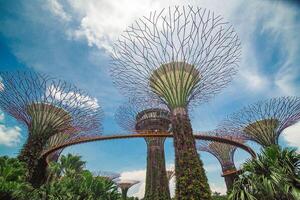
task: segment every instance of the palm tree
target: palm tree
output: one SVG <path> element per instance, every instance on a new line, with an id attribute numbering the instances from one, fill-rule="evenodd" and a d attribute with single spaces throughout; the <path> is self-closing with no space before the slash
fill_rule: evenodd
<path id="1" fill-rule="evenodd" d="M 83 171 L 85 164 L 85 162 L 81 160 L 81 156 L 74 155 L 70 154 L 65 155 L 62 155 L 59 162 L 51 162 L 49 165 L 48 180 L 47 182 L 57 179 L 64 175 L 65 176 L 72 176 Z"/>
<path id="2" fill-rule="evenodd" d="M 277 146 L 273 146 L 265 149 L 263 151 L 256 160 L 249 161 L 245 163 L 243 167 L 243 171 L 239 178 L 234 185 L 233 189 L 229 197 L 230 200 L 257 200 L 261 199 L 270 200 L 295 200 L 300 198 L 300 156 L 295 149 L 288 149 L 290 148 L 282 149 Z"/>

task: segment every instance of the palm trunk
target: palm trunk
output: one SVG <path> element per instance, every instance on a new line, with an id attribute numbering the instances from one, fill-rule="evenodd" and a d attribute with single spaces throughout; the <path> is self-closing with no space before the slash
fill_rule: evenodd
<path id="1" fill-rule="evenodd" d="M 145 193 L 144 200 L 170 200 L 170 194 L 169 187 L 166 170 L 165 163 L 164 144 L 165 138 L 148 138 L 146 139 L 147 145 L 147 165 L 146 180 Z"/>
<path id="2" fill-rule="evenodd" d="M 204 168 L 196 149 L 195 141 L 190 121 L 186 111 L 184 110 L 174 110 L 172 114 L 172 122 L 174 138 L 175 158 L 175 164 L 176 186 L 176 193 L 175 200 L 211 200 L 211 192 L 208 183 Z"/>
<path id="3" fill-rule="evenodd" d="M 47 140 L 45 138 L 33 135 L 29 135 L 27 140 L 20 153 L 18 157 L 20 161 L 26 162 L 28 171 L 28 176 L 27 178 L 28 182 L 32 184 L 32 186 L 36 188 L 42 185 L 46 180 L 46 173 L 47 165 L 46 160 L 42 159 L 38 159 L 45 145 Z"/>

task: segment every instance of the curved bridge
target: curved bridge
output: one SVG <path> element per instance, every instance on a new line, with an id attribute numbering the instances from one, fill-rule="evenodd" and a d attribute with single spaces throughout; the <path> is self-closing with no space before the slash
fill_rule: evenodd
<path id="1" fill-rule="evenodd" d="M 47 156 L 60 149 L 70 146 L 83 143 L 98 141 L 106 140 L 121 139 L 139 138 L 152 137 L 163 137 L 170 138 L 174 135 L 164 132 L 153 133 L 153 131 L 151 132 L 145 132 L 134 134 L 120 134 L 116 135 L 98 136 L 84 137 L 75 139 L 75 140 L 60 144 L 52 147 L 53 148 L 48 149 L 43 152 L 42 153 L 40 158 L 45 159 L 46 159 L 48 163 Z M 215 141 L 224 143 L 236 146 L 248 152 L 252 157 L 252 158 L 256 158 L 256 153 L 248 146 L 242 143 L 222 137 L 205 135 L 197 134 L 194 135 L 194 136 L 196 140 L 204 140 Z"/>

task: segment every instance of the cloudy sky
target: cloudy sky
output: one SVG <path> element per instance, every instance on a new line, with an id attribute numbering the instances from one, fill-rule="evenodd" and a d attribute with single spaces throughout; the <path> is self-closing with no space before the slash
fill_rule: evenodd
<path id="1" fill-rule="evenodd" d="M 32 70 L 49 74 L 72 83 L 85 90 L 100 102 L 105 112 L 104 129 L 104 134 L 123 133 L 114 121 L 114 113 L 117 107 L 126 101 L 113 86 L 109 73 L 109 63 L 111 46 L 124 29 L 136 20 L 152 11 L 175 5 L 192 5 L 207 8 L 221 15 L 233 25 L 241 40 L 242 46 L 242 58 L 239 72 L 232 83 L 220 94 L 207 104 L 197 107 L 192 114 L 193 127 L 195 131 L 203 131 L 212 129 L 227 115 L 243 106 L 258 100 L 287 95 L 300 95 L 300 7 L 292 1 L 286 4 L 281 1 L 254 1 L 231 0 L 221 3 L 217 0 L 174 0 L 113 0 L 84 0 L 80 1 L 70 0 L 26 1 L 12 1 L 0 0 L 0 70 Z M 143 197 L 146 156 L 145 142 L 141 139 L 112 141 L 88 143 L 67 148 L 64 153 L 71 152 L 82 156 L 87 162 L 87 168 L 94 170 L 102 170 L 120 172 L 123 179 L 136 179 L 143 182 L 130 190 L 130 195 Z M 16 156 L 27 136 L 26 128 L 4 113 L 0 112 L 0 155 Z M 221 169 L 216 159 L 206 153 L 201 153 L 212 190 L 224 193 L 225 189 L 224 180 L 220 177 Z M 280 143 L 284 146 L 300 147 L 300 137 L 299 133 L 300 123 L 285 130 L 280 139 Z M 173 167 L 174 157 L 171 139 L 166 141 L 166 159 L 168 167 Z M 250 157 L 244 152 L 240 150 L 235 154 L 235 160 L 238 166 Z M 256 149 L 260 148 L 257 145 L 250 143 Z M 171 185 L 173 190 L 174 181 Z"/>

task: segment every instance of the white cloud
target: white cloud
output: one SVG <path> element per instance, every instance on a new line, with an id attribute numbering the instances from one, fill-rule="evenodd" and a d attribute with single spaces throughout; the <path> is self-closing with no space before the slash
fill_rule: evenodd
<path id="1" fill-rule="evenodd" d="M 299 154 L 300 152 L 300 136 L 299 132 L 300 128 L 300 122 L 299 122 L 294 125 L 287 128 L 283 131 L 283 135 L 282 135 L 284 139 L 288 144 L 289 145 L 295 147 L 299 148 L 298 149 Z"/>
<path id="2" fill-rule="evenodd" d="M 49 9 L 54 15 L 58 17 L 64 21 L 69 21 L 71 20 L 71 16 L 67 14 L 64 10 L 63 6 L 60 4 L 58 0 L 48 0 L 48 5 Z"/>
<path id="3" fill-rule="evenodd" d="M 3 125 L 0 125 L 0 145 L 4 145 L 9 147 L 16 146 L 20 143 L 21 133 L 21 128 L 20 128 L 17 126 L 12 127 L 7 127 Z"/>
<path id="4" fill-rule="evenodd" d="M 213 192 L 218 192 L 224 195 L 225 195 L 227 191 L 226 186 L 224 182 L 216 184 L 215 183 L 211 184 L 210 183 L 210 187 L 212 191 Z"/>
<path id="5" fill-rule="evenodd" d="M 95 109 L 99 108 L 98 100 L 95 98 L 94 98 L 87 96 L 71 91 L 64 91 L 63 89 L 53 85 L 52 85 L 48 87 L 46 93 L 47 96 L 51 96 L 57 100 L 62 101 L 62 103 L 67 105 L 72 106 L 83 108 L 85 107 Z"/>
<path id="6" fill-rule="evenodd" d="M 300 40 L 296 30 L 300 29 L 300 24 L 296 21 L 297 9 L 289 5 L 281 2 L 263 1 L 258 1 L 244 2 L 236 0 L 227 1 L 225 4 L 221 4 L 216 0 L 204 0 L 200 2 L 193 0 L 170 0 L 164 1 L 154 0 L 124 0 L 116 1 L 104 0 L 100 1 L 96 0 L 82 1 L 68 0 L 71 10 L 63 10 L 62 5 L 56 0 L 52 0 L 49 9 L 54 10 L 53 13 L 63 19 L 72 14 L 72 17 L 79 21 L 79 26 L 73 27 L 65 31 L 73 39 L 85 39 L 89 45 L 110 51 L 113 43 L 121 34 L 121 33 L 137 19 L 146 15 L 151 11 L 155 10 L 159 11 L 163 8 L 175 5 L 194 5 L 210 9 L 221 15 L 227 20 L 233 24 L 241 40 L 243 52 L 239 75 L 237 78 L 238 82 L 235 87 L 249 89 L 252 95 L 256 92 L 258 96 L 263 92 L 269 96 L 274 96 L 273 90 L 278 95 L 289 95 L 296 94 L 297 88 L 294 83 L 299 70 L 295 62 L 298 57 Z M 263 62 L 258 59 L 256 46 L 258 34 L 267 33 L 267 40 L 274 41 L 280 41 L 280 49 L 287 54 L 282 59 L 280 64 L 277 63 L 276 70 L 269 74 L 263 74 L 261 69 L 267 66 L 262 66 Z"/>

